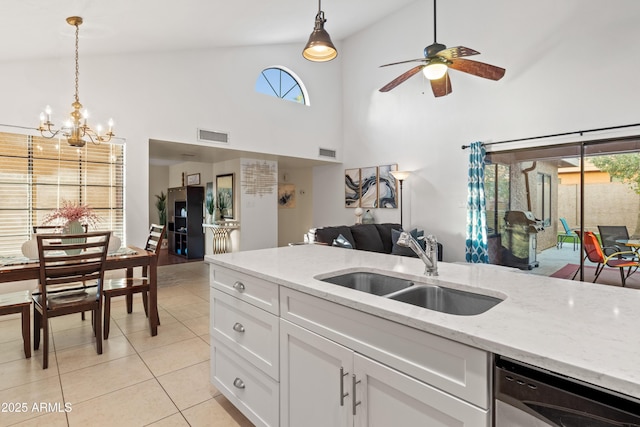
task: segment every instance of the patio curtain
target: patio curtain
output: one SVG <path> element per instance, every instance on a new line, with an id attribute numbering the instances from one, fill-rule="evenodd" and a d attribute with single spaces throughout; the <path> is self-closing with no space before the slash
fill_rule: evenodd
<path id="1" fill-rule="evenodd" d="M 486 205 L 484 186 L 484 169 L 486 152 L 484 147 L 481 142 L 475 142 L 470 144 L 468 180 L 467 215 L 466 248 L 466 261 L 472 263 L 488 263 L 487 230 Z"/>

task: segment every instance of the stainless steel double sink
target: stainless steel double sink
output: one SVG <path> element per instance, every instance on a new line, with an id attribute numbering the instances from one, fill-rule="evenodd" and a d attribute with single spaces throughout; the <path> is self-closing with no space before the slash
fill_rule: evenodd
<path id="1" fill-rule="evenodd" d="M 485 312 L 501 302 L 499 298 L 452 288 L 420 282 L 416 282 L 402 278 L 371 272 L 364 272 L 356 271 L 318 279 L 322 281 L 402 302 L 428 309 L 449 314 L 466 316 L 480 314 Z"/>

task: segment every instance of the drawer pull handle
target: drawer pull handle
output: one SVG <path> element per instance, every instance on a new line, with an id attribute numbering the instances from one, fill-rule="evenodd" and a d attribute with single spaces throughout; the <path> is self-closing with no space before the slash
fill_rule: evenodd
<path id="1" fill-rule="evenodd" d="M 356 413 L 356 410 L 357 406 L 361 404 L 362 402 L 357 400 L 356 395 L 356 385 L 360 383 L 361 382 L 360 380 L 356 380 L 356 376 L 354 373 L 352 376 L 352 412 L 355 417 Z"/>
<path id="2" fill-rule="evenodd" d="M 237 290 L 239 292 L 244 292 L 245 288 L 245 286 L 242 282 L 238 281 L 236 281 L 233 286 L 233 288 Z"/>
<path id="3" fill-rule="evenodd" d="M 240 333 L 244 333 L 245 331 L 245 330 L 244 326 L 240 323 L 236 322 L 233 326 L 233 330 Z"/>
<path id="4" fill-rule="evenodd" d="M 236 388 L 240 389 L 244 389 L 245 387 L 245 383 L 239 378 L 235 378 L 234 382 L 233 380 L 233 384 Z"/>
<path id="5" fill-rule="evenodd" d="M 347 373 L 344 372 L 344 368 L 342 366 L 340 369 L 340 406 L 344 406 L 344 398 L 348 396 L 349 395 L 348 391 L 346 394 L 344 391 L 344 377 L 348 375 L 348 371 Z"/>

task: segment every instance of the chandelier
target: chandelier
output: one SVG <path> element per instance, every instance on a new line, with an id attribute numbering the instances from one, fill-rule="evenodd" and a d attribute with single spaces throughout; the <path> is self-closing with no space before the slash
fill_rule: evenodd
<path id="1" fill-rule="evenodd" d="M 83 147 L 86 143 L 85 137 L 89 139 L 92 143 L 97 144 L 110 141 L 114 135 L 113 130 L 113 120 L 109 119 L 107 132 L 102 135 L 102 128 L 99 124 L 94 131 L 87 123 L 88 113 L 86 109 L 81 111 L 83 107 L 79 100 L 79 92 L 78 88 L 79 76 L 79 60 L 78 48 L 79 42 L 79 26 L 83 23 L 83 19 L 77 16 L 73 16 L 66 19 L 67 23 L 75 27 L 75 99 L 72 104 L 73 110 L 70 114 L 69 118 L 60 129 L 56 130 L 51 120 L 52 109 L 48 105 L 44 112 L 40 112 L 40 124 L 38 129 L 43 137 L 50 139 L 61 133 L 66 137 L 69 145 L 77 147 Z"/>

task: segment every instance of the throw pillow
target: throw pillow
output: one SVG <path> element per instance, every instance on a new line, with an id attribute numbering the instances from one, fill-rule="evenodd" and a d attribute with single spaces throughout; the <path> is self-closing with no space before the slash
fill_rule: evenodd
<path id="1" fill-rule="evenodd" d="M 396 255 L 406 256 L 413 257 L 419 257 L 413 251 L 410 247 L 404 247 L 397 244 L 398 239 L 402 231 L 401 230 L 391 229 L 392 244 L 393 243 L 391 254 Z"/>
<path id="2" fill-rule="evenodd" d="M 353 245 L 341 234 L 339 234 L 337 238 L 333 240 L 332 246 L 335 246 L 349 249 L 353 249 Z"/>
<path id="3" fill-rule="evenodd" d="M 357 249 L 361 250 L 384 253 L 385 252 L 384 245 L 377 228 L 374 224 L 362 224 L 360 225 L 355 225 L 351 227 L 351 232 Z"/>

